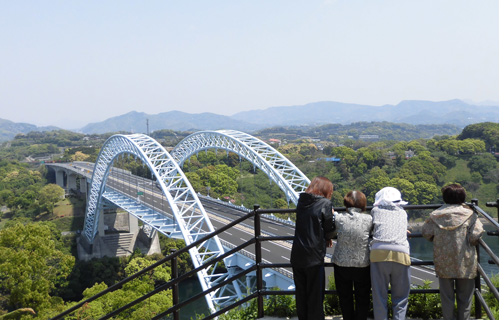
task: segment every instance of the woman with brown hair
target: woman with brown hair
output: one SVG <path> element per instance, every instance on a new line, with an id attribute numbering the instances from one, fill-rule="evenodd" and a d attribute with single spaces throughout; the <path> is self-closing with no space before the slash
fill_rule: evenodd
<path id="1" fill-rule="evenodd" d="M 466 192 L 460 184 L 451 184 L 442 188 L 443 199 L 446 204 L 431 213 L 429 217 L 425 222 L 422 229 L 423 236 L 428 240 L 433 242 L 434 262 L 436 274 L 439 278 L 439 286 L 443 316 L 443 319 L 455 319 L 460 320 L 469 319 L 475 283 L 474 279 L 477 274 L 477 261 L 476 246 L 484 231 L 482 224 L 478 219 L 477 215 L 469 206 L 465 205 Z M 455 300 L 457 305 L 457 312 L 455 312 Z"/>
<path id="2" fill-rule="evenodd" d="M 315 177 L 305 191 L 300 194 L 296 210 L 296 219 L 295 236 L 292 248 L 290 261 L 292 265 L 296 289 L 295 293 L 297 314 L 300 320 L 324 319 L 323 305 L 325 285 L 324 259 L 326 252 L 326 245 L 334 228 L 334 217 L 331 199 L 333 191 L 333 184 L 326 177 Z"/>
<path id="3" fill-rule="evenodd" d="M 333 256 L 335 282 L 343 317 L 344 320 L 363 320 L 367 319 L 370 304 L 371 282 L 370 272 L 369 245 L 372 227 L 372 218 L 369 214 L 365 214 L 366 206 L 366 197 L 362 192 L 354 190 L 347 193 L 344 199 L 344 204 L 346 208 L 346 212 L 335 214 L 335 223 L 337 239 Z"/>

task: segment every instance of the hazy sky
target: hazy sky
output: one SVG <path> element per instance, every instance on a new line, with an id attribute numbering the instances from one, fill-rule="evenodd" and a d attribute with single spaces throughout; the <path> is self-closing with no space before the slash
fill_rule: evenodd
<path id="1" fill-rule="evenodd" d="M 228 116 L 243 111 L 277 106 L 298 105 L 319 101 L 334 101 L 375 105 L 396 104 L 403 100 L 416 99 L 438 101 L 459 98 L 478 102 L 487 100 L 498 101 L 498 0 L 316 0 L 297 1 L 293 0 L 165 1 L 52 1 L 0 0 L 0 118 L 39 125 L 54 125 L 69 129 L 77 128 L 134 110 L 151 114 L 176 110 L 192 113 L 211 112 Z"/>

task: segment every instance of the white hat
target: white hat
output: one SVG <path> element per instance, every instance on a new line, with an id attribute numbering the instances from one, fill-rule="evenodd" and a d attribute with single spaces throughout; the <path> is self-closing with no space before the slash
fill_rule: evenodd
<path id="1" fill-rule="evenodd" d="M 391 187 L 385 187 L 376 193 L 375 198 L 374 206 L 385 205 L 394 205 L 396 206 L 405 205 L 409 203 L 404 201 L 403 202 L 400 191 L 395 188 Z"/>

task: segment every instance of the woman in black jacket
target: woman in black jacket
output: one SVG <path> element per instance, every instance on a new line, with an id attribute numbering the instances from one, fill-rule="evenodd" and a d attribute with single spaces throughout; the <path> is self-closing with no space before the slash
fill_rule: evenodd
<path id="1" fill-rule="evenodd" d="M 332 184 L 326 177 L 315 177 L 304 193 L 300 194 L 296 210 L 296 220 L 295 237 L 292 248 L 290 260 L 293 268 L 294 280 L 296 288 L 296 307 L 299 320 L 311 319 L 324 319 L 323 305 L 325 285 L 324 259 L 326 252 L 326 244 L 330 243 L 331 233 L 334 229 L 334 217 L 331 199 L 333 188 Z"/>

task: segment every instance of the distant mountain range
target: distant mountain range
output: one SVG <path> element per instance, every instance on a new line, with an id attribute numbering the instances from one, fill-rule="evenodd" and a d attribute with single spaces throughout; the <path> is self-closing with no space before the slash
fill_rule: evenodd
<path id="1" fill-rule="evenodd" d="M 240 112 L 231 116 L 226 116 L 210 113 L 191 114 L 179 111 L 173 111 L 151 115 L 141 112 L 132 112 L 107 119 L 101 122 L 91 123 L 76 131 L 87 134 L 123 131 L 128 132 L 146 132 L 148 119 L 150 132 L 163 129 L 169 129 L 179 131 L 188 131 L 230 129 L 243 131 L 251 133 L 266 128 L 280 126 L 310 126 L 334 123 L 347 124 L 362 121 L 384 121 L 417 125 L 422 124 L 451 124 L 462 128 L 469 124 L 483 122 L 498 122 L 499 105 L 476 105 L 456 99 L 438 102 L 415 100 L 403 101 L 396 105 L 374 106 L 326 101 L 297 106 L 288 106 L 272 107 L 265 109 Z M 17 134 L 32 131 L 41 131 L 57 129 L 56 127 L 37 127 L 33 125 L 16 123 L 0 119 L 0 140 L 10 140 Z"/>
<path id="2" fill-rule="evenodd" d="M 138 132 L 145 133 L 147 129 L 147 118 L 149 121 L 149 132 L 164 129 L 169 129 L 177 131 L 194 131 L 205 130 L 232 129 L 250 132 L 262 128 L 261 126 L 225 116 L 212 113 L 191 114 L 179 111 L 173 111 L 151 115 L 141 112 L 132 111 L 126 114 L 114 117 L 101 122 L 88 124 L 78 131 L 88 134 L 95 133 L 99 134 L 103 133 L 119 131 L 133 132 L 138 133 Z"/>
<path id="3" fill-rule="evenodd" d="M 498 106 L 479 106 L 469 104 L 460 100 L 453 100 L 438 102 L 410 100 L 394 105 L 374 106 L 333 102 L 319 102 L 298 106 L 273 107 L 265 110 L 258 110 L 242 112 L 232 115 L 233 119 L 245 121 L 256 124 L 267 126 L 308 125 L 334 123 L 347 124 L 360 121 L 385 121 L 397 123 L 420 124 L 453 124 L 463 128 L 469 124 L 480 122 L 498 122 Z"/>
<path id="4" fill-rule="evenodd" d="M 39 127 L 35 125 L 24 123 L 17 123 L 7 120 L 0 118 L 0 141 L 8 141 L 13 139 L 17 134 L 24 133 L 28 133 L 34 131 L 45 131 L 58 130 L 59 128 L 52 126 Z"/>

